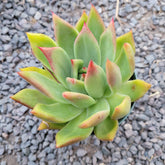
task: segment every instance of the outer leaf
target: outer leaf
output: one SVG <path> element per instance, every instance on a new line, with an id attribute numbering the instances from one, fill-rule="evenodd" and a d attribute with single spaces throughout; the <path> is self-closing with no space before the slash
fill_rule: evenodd
<path id="1" fill-rule="evenodd" d="M 97 42 L 95 38 L 91 32 L 88 28 L 84 22 L 84 25 L 81 32 L 80 32 L 75 41 L 74 45 L 74 49 L 75 57 L 78 59 L 82 59 L 84 62 L 84 66 L 87 67 L 89 63 L 90 60 L 93 60 L 96 64 L 100 65 L 101 61 L 101 59 L 100 50 Z"/>
<path id="2" fill-rule="evenodd" d="M 92 4 L 88 19 L 87 24 L 89 28 L 94 35 L 98 42 L 99 42 L 100 36 L 103 32 L 105 28 L 104 23 L 99 14 L 93 5 Z"/>
<path id="3" fill-rule="evenodd" d="M 10 97 L 14 100 L 30 108 L 32 108 L 38 103 L 48 104 L 52 104 L 56 102 L 56 101 L 48 97 L 37 90 L 33 89 L 24 89 L 20 91 L 16 94 Z"/>
<path id="4" fill-rule="evenodd" d="M 121 72 L 122 78 L 122 80 L 123 82 L 128 81 L 134 72 L 135 66 L 134 56 L 134 52 L 130 44 L 126 43 L 123 46 L 121 53 L 119 57 L 115 62 L 119 67 Z"/>
<path id="5" fill-rule="evenodd" d="M 74 52 L 73 50 L 74 42 L 78 34 L 77 30 L 71 25 L 63 20 L 53 13 L 53 19 L 55 35 L 56 40 L 59 46 L 63 48 L 67 53 L 69 55 L 70 59 L 74 58 Z"/>
<path id="6" fill-rule="evenodd" d="M 51 67 L 51 68 L 55 74 L 58 80 L 66 87 L 66 77 L 70 77 L 71 75 L 71 62 L 67 54 L 62 48 L 58 47 L 53 47 L 51 48 L 40 48 L 42 52 L 43 52 L 47 59 Z"/>
<path id="7" fill-rule="evenodd" d="M 45 121 L 59 123 L 65 123 L 73 119 L 79 115 L 82 111 L 82 110 L 71 105 L 67 104 L 56 103 L 54 104 L 48 105 L 42 104 L 38 104 L 35 106 L 31 112 L 34 115 L 39 118 L 40 118 Z"/>
<path id="8" fill-rule="evenodd" d="M 129 43 L 132 47 L 134 54 L 135 52 L 135 44 L 133 36 L 132 29 L 131 31 L 117 38 L 117 42 L 116 55 L 116 60 L 118 58 L 121 52 L 122 48 L 124 44 L 125 43 Z"/>
<path id="9" fill-rule="evenodd" d="M 17 73 L 19 74 L 19 75 L 35 87 L 48 96 L 53 99 L 62 103 L 67 103 L 65 99 L 62 97 L 62 93 L 67 90 L 61 85 L 55 81 L 51 80 L 44 76 L 36 72 L 32 71 L 21 71 Z"/>
<path id="10" fill-rule="evenodd" d="M 43 75 L 52 80 L 56 80 L 54 78 L 50 73 L 50 72 L 44 69 L 39 68 L 35 67 L 29 67 L 25 68 L 22 68 L 19 70 L 24 71 L 34 71 Z"/>
<path id="11" fill-rule="evenodd" d="M 110 109 L 108 102 L 104 99 L 100 100 L 98 100 L 96 104 L 92 106 L 87 109 L 87 115 L 85 120 L 81 123 L 80 123 L 79 127 L 82 128 L 87 128 L 95 126 L 100 123 L 109 115 Z"/>
<path id="12" fill-rule="evenodd" d="M 114 91 L 118 90 L 118 87 L 119 89 L 122 83 L 122 79 L 120 71 L 120 68 L 114 63 L 108 60 L 107 59 L 106 66 L 106 70 L 107 80 L 110 87 L 112 91 Z"/>
<path id="13" fill-rule="evenodd" d="M 39 126 L 38 129 L 38 130 L 51 129 L 61 129 L 67 124 L 65 123 L 54 123 L 43 121 L 42 121 Z"/>
<path id="14" fill-rule="evenodd" d="M 76 29 L 80 32 L 81 31 L 85 21 L 86 23 L 88 18 L 88 17 L 85 11 L 84 10 L 82 15 L 76 24 Z"/>
<path id="15" fill-rule="evenodd" d="M 113 113 L 111 117 L 111 119 L 116 120 L 120 119 L 127 115 L 130 111 L 131 105 L 131 100 L 129 96 L 126 96 L 122 102 L 121 103 L 121 104 L 116 107 L 115 108 Z"/>
<path id="16" fill-rule="evenodd" d="M 131 80 L 133 81 L 129 81 L 123 84 L 123 85 L 119 90 L 120 93 L 130 96 L 132 102 L 136 101 L 137 100 L 141 97 L 150 89 L 151 85 L 151 84 L 144 82 L 146 81 L 140 80 Z"/>
<path id="17" fill-rule="evenodd" d="M 98 65 L 94 64 L 95 63 L 91 60 L 88 66 L 87 75 L 86 73 L 85 82 L 85 88 L 89 95 L 93 97 L 94 98 L 98 98 L 102 97 L 105 91 L 107 83 L 106 82 L 106 77 L 105 73 L 102 68 Z"/>
<path id="18" fill-rule="evenodd" d="M 83 67 L 83 60 L 79 59 L 71 59 L 72 68 L 71 71 L 72 69 L 71 75 L 72 73 L 72 77 L 77 79 L 78 78 L 78 74 L 79 70 Z"/>
<path id="19" fill-rule="evenodd" d="M 67 81 L 68 86 L 71 91 L 81 93 L 87 94 L 87 93 L 84 86 L 84 82 L 83 81 L 72 78 L 67 77 L 66 81 Z"/>
<path id="20" fill-rule="evenodd" d="M 87 112 L 88 111 L 84 111 L 83 113 L 76 118 L 71 121 L 63 128 L 56 134 L 56 147 L 58 148 L 66 146 L 82 140 L 86 138 L 92 133 L 93 129 L 93 126 L 92 128 L 82 129 L 78 127 L 81 122 L 86 118 Z"/>
<path id="21" fill-rule="evenodd" d="M 95 127 L 95 130 L 94 130 L 96 137 L 100 139 L 100 140 L 109 141 L 113 141 L 113 139 L 114 139 L 117 132 L 118 126 L 118 120 L 113 120 L 108 117 L 105 120 Z"/>
<path id="22" fill-rule="evenodd" d="M 67 100 L 73 105 L 80 108 L 86 108 L 94 104 L 95 102 L 95 100 L 91 97 L 87 95 L 75 92 L 63 92 L 63 94 L 62 94 L 65 99 Z"/>
<path id="23" fill-rule="evenodd" d="M 50 66 L 46 58 L 38 47 L 55 47 L 56 45 L 56 43 L 49 37 L 43 34 L 35 33 L 26 33 L 30 43 L 33 53 L 38 60 L 49 69 L 51 70 Z"/>
<path id="24" fill-rule="evenodd" d="M 99 42 L 101 53 L 101 65 L 105 71 L 105 67 L 107 59 L 108 59 L 113 62 L 115 58 L 116 50 L 116 36 L 114 24 L 113 18 L 110 24 L 107 29 L 103 32 L 100 38 L 100 42 Z"/>

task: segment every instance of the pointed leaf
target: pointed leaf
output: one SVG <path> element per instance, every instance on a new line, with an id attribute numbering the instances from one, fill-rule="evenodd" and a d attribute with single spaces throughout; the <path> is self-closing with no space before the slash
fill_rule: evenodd
<path id="1" fill-rule="evenodd" d="M 87 95 L 75 92 L 63 92 L 63 97 L 67 100 L 73 105 L 80 108 L 86 108 L 90 106 L 95 103 L 95 100 L 91 97 Z"/>
<path id="2" fill-rule="evenodd" d="M 94 35 L 98 42 L 99 42 L 100 36 L 103 32 L 105 28 L 103 21 L 100 16 L 99 14 L 93 5 L 92 4 L 88 19 L 87 24 L 90 30 Z"/>
<path id="3" fill-rule="evenodd" d="M 30 43 L 33 53 L 38 60 L 44 65 L 51 70 L 50 66 L 46 58 L 38 47 L 55 47 L 56 45 L 56 43 L 49 37 L 43 34 L 35 33 L 26 33 Z"/>
<path id="4" fill-rule="evenodd" d="M 83 81 L 68 77 L 67 76 L 66 82 L 67 80 L 67 84 L 69 88 L 72 92 L 75 92 L 87 94 L 87 93 L 84 86 L 84 82 Z"/>
<path id="5" fill-rule="evenodd" d="M 94 98 L 98 98 L 102 97 L 105 91 L 107 83 L 106 78 L 105 72 L 103 70 L 99 65 L 97 65 L 91 60 L 88 66 L 87 75 L 86 73 L 85 82 L 85 88 L 89 95 L 93 97 Z"/>
<path id="6" fill-rule="evenodd" d="M 133 102 L 139 99 L 140 98 L 150 89 L 151 86 L 152 85 L 142 80 L 131 80 L 133 81 L 129 81 L 123 84 L 123 85 L 119 90 L 120 93 L 130 96 L 132 102 Z"/>
<path id="7" fill-rule="evenodd" d="M 89 136 L 92 132 L 93 131 L 93 127 L 85 129 L 82 129 L 78 127 L 81 122 L 86 118 L 87 112 L 88 111 L 84 111 L 83 113 L 76 118 L 71 121 L 63 128 L 56 134 L 56 147 L 58 148 L 66 146 L 77 142 L 83 140 Z"/>
<path id="8" fill-rule="evenodd" d="M 48 104 L 52 104 L 56 102 L 56 101 L 48 97 L 37 90 L 33 89 L 24 89 L 20 91 L 19 92 L 12 96 L 10 97 L 14 100 L 30 108 L 32 108 L 38 103 Z"/>
<path id="9" fill-rule="evenodd" d="M 74 49 L 75 57 L 78 59 L 82 59 L 84 62 L 84 66 L 87 67 L 89 63 L 90 60 L 93 60 L 96 64 L 100 65 L 101 61 L 101 58 L 99 46 L 95 38 L 91 32 L 88 28 L 86 24 L 84 22 L 84 25 L 81 32 L 80 32 L 75 41 L 74 45 Z"/>
<path id="10" fill-rule="evenodd" d="M 85 120 L 81 123 L 80 123 L 79 127 L 82 128 L 87 128 L 95 126 L 100 123 L 109 115 L 110 109 L 108 102 L 104 99 L 100 100 L 98 100 L 96 104 L 92 106 L 90 106 L 87 110 L 87 115 Z"/>
<path id="11" fill-rule="evenodd" d="M 121 85 L 122 83 L 122 79 L 120 71 L 120 68 L 114 63 L 108 60 L 107 59 L 106 65 L 106 69 L 107 81 L 112 91 L 116 91 Z"/>
<path id="12" fill-rule="evenodd" d="M 131 105 L 131 100 L 129 96 L 126 96 L 123 101 L 122 101 L 120 105 L 116 106 L 113 113 L 111 117 L 111 119 L 116 120 L 120 119 L 127 115 L 130 111 Z"/>
<path id="13" fill-rule="evenodd" d="M 43 75 L 52 80 L 56 80 L 54 78 L 50 73 L 50 72 L 44 69 L 39 68 L 35 67 L 27 67 L 25 68 L 20 68 L 21 71 L 34 71 Z"/>
<path id="14" fill-rule="evenodd" d="M 69 55 L 70 59 L 74 58 L 74 52 L 73 50 L 74 42 L 78 34 L 77 30 L 71 25 L 53 13 L 53 19 L 55 35 L 55 38 L 59 46 L 63 48 L 67 53 Z"/>
<path id="15" fill-rule="evenodd" d="M 123 82 L 128 81 L 134 72 L 135 67 L 134 54 L 133 50 L 130 44 L 126 43 L 123 46 L 121 53 L 118 58 L 115 62 L 119 67 L 121 72 L 122 78 L 122 80 Z"/>
<path id="16" fill-rule="evenodd" d="M 65 123 L 54 123 L 43 121 L 42 121 L 39 126 L 38 129 L 38 130 L 51 129 L 61 129 L 67 124 Z"/>
<path id="17" fill-rule="evenodd" d="M 100 38 L 99 47 L 100 45 L 101 55 L 101 65 L 105 71 L 105 67 L 107 59 L 108 59 L 113 62 L 115 58 L 116 50 L 116 37 L 114 23 L 113 18 L 110 24 L 107 29 L 103 32 Z"/>
<path id="18" fill-rule="evenodd" d="M 50 65 L 52 70 L 55 74 L 58 80 L 66 87 L 66 77 L 70 77 L 71 75 L 71 62 L 67 54 L 62 48 L 58 47 L 54 47 L 50 48 L 40 48 L 43 53 L 46 57 Z"/>
<path id="19" fill-rule="evenodd" d="M 116 43 L 117 41 L 116 45 L 117 43 L 116 54 L 116 60 L 118 58 L 121 52 L 122 48 L 124 44 L 125 43 L 129 43 L 132 47 L 134 54 L 135 52 L 135 44 L 133 36 L 132 29 L 131 31 L 119 37 L 118 36 Z"/>
<path id="20" fill-rule="evenodd" d="M 76 24 L 76 29 L 80 32 L 81 31 L 85 21 L 86 23 L 88 18 L 88 17 L 85 11 L 84 11 L 82 15 Z"/>
<path id="21" fill-rule="evenodd" d="M 54 104 L 49 105 L 43 104 L 38 104 L 33 108 L 34 109 L 30 112 L 34 115 L 39 118 L 40 118 L 45 121 L 59 123 L 65 123 L 73 119 L 79 115 L 82 111 L 81 109 L 77 108 L 72 105 L 68 104 L 56 103 Z"/>
<path id="22" fill-rule="evenodd" d="M 51 80 L 44 76 L 36 72 L 32 71 L 22 71 L 18 72 L 19 75 L 35 87 L 42 92 L 51 98 L 62 103 L 67 103 L 65 99 L 62 97 L 62 93 L 67 90 L 63 87 L 63 86 L 55 81 Z"/>
<path id="23" fill-rule="evenodd" d="M 115 138 L 118 128 L 118 120 L 113 120 L 109 118 L 111 117 L 107 117 L 105 120 L 95 127 L 94 131 L 97 138 L 101 139 L 99 140 L 109 141 L 113 141 L 114 137 Z"/>
<path id="24" fill-rule="evenodd" d="M 83 60 L 79 59 L 71 59 L 71 65 L 72 63 L 71 67 L 72 65 L 71 74 L 72 77 L 77 79 L 78 78 L 78 74 L 79 70 L 83 67 Z"/>

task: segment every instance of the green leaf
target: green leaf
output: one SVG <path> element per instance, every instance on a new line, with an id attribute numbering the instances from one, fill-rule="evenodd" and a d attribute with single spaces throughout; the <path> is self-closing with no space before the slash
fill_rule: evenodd
<path id="1" fill-rule="evenodd" d="M 136 80 L 129 81 L 125 83 L 124 83 L 122 87 L 119 90 L 120 93 L 130 96 L 132 102 L 133 102 L 139 99 L 140 98 L 150 89 L 151 86 L 152 85 L 142 80 L 138 80 L 138 79 Z"/>
<path id="2" fill-rule="evenodd" d="M 67 84 L 69 88 L 72 92 L 76 92 L 80 93 L 87 94 L 87 93 L 84 86 L 84 82 L 83 81 L 68 77 L 67 76 L 66 82 L 67 80 Z"/>
<path id="3" fill-rule="evenodd" d="M 108 60 L 107 59 L 106 65 L 106 69 L 107 81 L 111 89 L 111 90 L 115 92 L 115 91 L 119 89 L 122 84 L 122 79 L 120 71 L 120 69 L 117 65 L 117 64 L 114 63 Z"/>
<path id="4" fill-rule="evenodd" d="M 87 75 L 86 73 L 85 82 L 85 88 L 89 95 L 94 98 L 98 98 L 102 97 L 105 91 L 107 83 L 106 78 L 105 72 L 103 70 L 99 65 L 97 65 L 91 60 L 88 66 Z"/>
<path id="5" fill-rule="evenodd" d="M 72 63 L 71 67 L 72 66 L 71 72 L 71 76 L 76 79 L 78 78 L 78 74 L 79 70 L 83 67 L 83 60 L 79 59 L 71 59 L 71 65 Z"/>
<path id="6" fill-rule="evenodd" d="M 118 58 L 121 52 L 122 48 L 125 43 L 129 43 L 132 47 L 134 54 L 135 52 L 135 44 L 133 36 L 132 30 L 127 33 L 117 38 L 116 45 L 117 43 L 116 54 L 116 60 Z"/>
<path id="7" fill-rule="evenodd" d="M 51 70 L 50 66 L 46 58 L 39 48 L 40 47 L 55 47 L 56 45 L 56 43 L 49 37 L 43 34 L 35 33 L 26 33 L 30 43 L 32 50 L 33 53 L 38 60 L 49 69 Z"/>
<path id="8" fill-rule="evenodd" d="M 104 23 L 99 14 L 93 5 L 92 4 L 91 8 L 87 22 L 87 24 L 90 30 L 94 35 L 98 42 L 99 42 L 100 36 L 104 31 L 105 28 Z"/>
<path id="9" fill-rule="evenodd" d="M 73 105 L 80 108 L 86 108 L 94 104 L 95 102 L 95 100 L 91 97 L 87 95 L 81 93 L 73 92 L 63 92 L 63 94 L 62 94 L 65 99 L 67 100 Z"/>
<path id="10" fill-rule="evenodd" d="M 122 80 L 123 82 L 128 81 L 134 72 L 135 67 L 134 54 L 133 50 L 130 44 L 126 43 L 123 46 L 121 53 L 118 58 L 115 62 L 119 67 L 121 72 L 122 78 Z"/>
<path id="11" fill-rule="evenodd" d="M 44 76 L 39 73 L 32 71 L 22 71 L 18 72 L 19 75 L 35 87 L 39 90 L 45 94 L 49 97 L 56 100 L 57 101 L 58 101 L 62 103 L 67 103 L 67 101 L 62 97 L 62 93 L 67 90 L 63 87 L 63 86 L 55 81 L 51 80 Z"/>
<path id="12" fill-rule="evenodd" d="M 40 118 L 45 121 L 59 123 L 65 123 L 73 119 L 79 115 L 82 111 L 81 109 L 77 108 L 72 105 L 68 104 L 56 103 L 54 104 L 49 105 L 43 104 L 38 104 L 33 108 L 34 109 L 30 112 L 34 115 L 39 118 Z"/>
<path id="13" fill-rule="evenodd" d="M 84 25 L 81 32 L 80 32 L 75 41 L 74 45 L 74 49 L 75 57 L 78 59 L 82 59 L 84 62 L 84 66 L 87 67 L 89 63 L 90 60 L 93 60 L 96 64 L 100 65 L 101 61 L 101 58 L 99 46 L 95 38 L 91 32 L 88 28 L 86 24 L 84 22 Z"/>
<path id="14" fill-rule="evenodd" d="M 110 24 L 107 29 L 103 32 L 100 38 L 99 47 L 100 45 L 101 55 L 101 65 L 105 71 L 106 62 L 107 60 L 108 59 L 113 62 L 115 58 L 116 50 L 116 36 L 114 24 L 113 18 Z"/>
<path id="15" fill-rule="evenodd" d="M 74 58 L 74 42 L 78 34 L 78 32 L 73 26 L 66 22 L 62 19 L 53 13 L 53 19 L 55 35 L 55 38 L 59 46 L 63 48 L 67 53 L 69 55 L 70 59 Z"/>
<path id="16" fill-rule="evenodd" d="M 42 52 L 43 52 L 47 59 L 51 67 L 51 68 L 55 74 L 57 78 L 65 87 L 67 86 L 66 83 L 66 77 L 70 77 L 71 75 L 71 62 L 67 54 L 62 48 L 58 47 L 53 47 L 51 48 L 40 48 Z"/>
<path id="17" fill-rule="evenodd" d="M 94 131 L 97 138 L 104 141 L 113 141 L 114 137 L 115 138 L 118 128 L 118 120 L 113 120 L 109 118 L 111 117 L 107 117 L 105 120 L 95 127 Z"/>
<path id="18" fill-rule="evenodd" d="M 131 100 L 129 96 L 125 96 L 125 97 L 121 103 L 120 105 L 116 106 L 112 114 L 111 119 L 116 120 L 120 119 L 127 115 L 130 111 L 131 105 Z"/>
<path id="19" fill-rule="evenodd" d="M 80 123 L 79 127 L 82 128 L 87 128 L 95 126 L 102 122 L 105 118 L 109 115 L 110 109 L 108 102 L 104 99 L 100 100 L 98 100 L 94 105 L 89 107 L 88 109 L 87 107 L 87 114 L 86 119 L 82 122 Z"/>
<path id="20" fill-rule="evenodd" d="M 88 17 L 85 11 L 84 11 L 82 15 L 76 24 L 76 29 L 80 32 L 81 31 L 85 21 L 86 23 L 88 18 Z"/>
<path id="21" fill-rule="evenodd" d="M 71 121 L 63 128 L 56 134 L 56 147 L 58 148 L 66 146 L 77 142 L 85 139 L 92 133 L 93 129 L 93 127 L 84 129 L 82 129 L 78 127 L 81 122 L 86 118 L 87 112 L 88 111 L 84 111 L 83 113 L 76 118 Z"/>
<path id="22" fill-rule="evenodd" d="M 52 104 L 56 102 L 56 101 L 48 97 L 37 90 L 33 89 L 24 89 L 20 91 L 19 92 L 12 96 L 10 97 L 14 100 L 30 108 L 32 108 L 38 103 L 48 104 Z"/>
<path id="23" fill-rule="evenodd" d="M 54 123 L 43 121 L 42 121 L 39 126 L 38 129 L 39 130 L 50 129 L 54 130 L 55 129 L 61 129 L 67 124 L 65 123 Z"/>

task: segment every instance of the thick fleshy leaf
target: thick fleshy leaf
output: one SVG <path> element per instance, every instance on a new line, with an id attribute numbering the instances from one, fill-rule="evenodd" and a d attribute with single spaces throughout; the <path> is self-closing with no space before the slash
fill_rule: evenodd
<path id="1" fill-rule="evenodd" d="M 142 80 L 138 80 L 138 79 L 136 80 L 129 81 L 125 83 L 124 83 L 122 87 L 119 90 L 120 93 L 130 96 L 132 102 L 133 102 L 139 99 L 140 98 L 150 89 L 151 86 L 152 85 Z"/>
<path id="2" fill-rule="evenodd" d="M 95 126 L 100 123 L 109 115 L 110 109 L 108 102 L 104 99 L 100 100 L 98 100 L 96 104 L 92 106 L 90 106 L 87 110 L 87 115 L 85 120 L 81 123 L 80 123 L 79 127 L 82 128 L 87 128 Z"/>
<path id="3" fill-rule="evenodd" d="M 119 67 L 121 72 L 122 80 L 123 82 L 128 81 L 134 72 L 135 66 L 134 56 L 134 52 L 131 45 L 129 43 L 125 43 L 123 46 L 121 53 L 118 58 L 115 62 Z"/>
<path id="4" fill-rule="evenodd" d="M 38 60 L 49 69 L 51 70 L 50 66 L 48 62 L 48 61 L 39 48 L 40 47 L 55 47 L 56 45 L 55 41 L 54 41 L 49 37 L 43 34 L 35 33 L 26 33 L 30 43 L 33 53 Z"/>
<path id="5" fill-rule="evenodd" d="M 85 11 L 84 11 L 82 15 L 76 24 L 76 29 L 80 32 L 81 31 L 85 21 L 86 23 L 88 18 L 88 17 Z"/>
<path id="6" fill-rule="evenodd" d="M 107 117 L 105 120 L 95 127 L 94 131 L 97 138 L 101 139 L 99 140 L 109 141 L 113 141 L 113 139 L 114 139 L 118 129 L 118 120 L 113 120 L 109 118 L 111 117 Z"/>
<path id="7" fill-rule="evenodd" d="M 71 25 L 59 17 L 55 14 L 53 12 L 53 20 L 54 26 L 55 38 L 59 46 L 63 48 L 67 53 L 69 55 L 70 59 L 74 58 L 74 42 L 78 34 L 78 31 Z"/>
<path id="8" fill-rule="evenodd" d="M 39 73 L 32 71 L 22 71 L 18 72 L 19 75 L 35 87 L 39 90 L 45 94 L 49 97 L 56 100 L 57 101 L 58 101 L 62 103 L 67 103 L 67 101 L 62 97 L 62 93 L 67 90 L 63 87 L 63 86 L 55 81 L 51 80 L 44 76 Z"/>
<path id="9" fill-rule="evenodd" d="M 88 19 L 87 24 L 90 30 L 94 35 L 98 42 L 99 42 L 100 36 L 104 31 L 105 28 L 104 23 L 99 14 L 93 5 L 92 4 Z"/>
<path id="10" fill-rule="evenodd" d="M 111 117 L 111 119 L 116 120 L 120 119 L 127 115 L 130 111 L 131 105 L 131 100 L 129 96 L 126 96 L 123 101 L 122 101 L 120 105 L 116 106 Z"/>
<path id="11" fill-rule="evenodd" d="M 83 140 L 89 136 L 92 132 L 93 131 L 93 127 L 84 129 L 80 128 L 79 129 L 79 124 L 85 119 L 87 115 L 87 111 L 84 111 L 83 113 L 71 121 L 63 128 L 56 134 L 56 147 L 58 148 L 66 146 L 77 142 Z"/>
<path id="12" fill-rule="evenodd" d="M 74 46 L 74 54 L 77 59 L 82 59 L 84 62 L 84 66 L 87 67 L 89 63 L 90 60 L 93 60 L 96 64 L 100 65 L 101 61 L 101 58 L 99 46 L 97 42 L 97 41 L 94 36 L 88 28 L 86 24 L 84 22 L 84 25 L 81 32 L 80 32 L 75 41 Z"/>
<path id="13" fill-rule="evenodd" d="M 112 91 L 114 91 L 118 90 L 122 83 L 122 79 L 120 69 L 117 65 L 117 64 L 114 63 L 108 60 L 107 59 L 106 66 L 106 71 L 107 81 Z"/>
<path id="14" fill-rule="evenodd" d="M 116 52 L 116 60 L 118 58 L 121 52 L 122 48 L 125 43 L 129 43 L 132 47 L 134 54 L 135 52 L 135 44 L 133 36 L 132 30 L 127 33 L 117 38 L 116 45 L 117 43 L 116 47 L 117 45 Z"/>
<path id="15" fill-rule="evenodd" d="M 50 73 L 48 70 L 43 69 L 35 67 L 28 67 L 24 68 L 20 68 L 21 71 L 34 71 L 43 75 L 52 80 L 56 80 L 55 79 Z"/>
<path id="16" fill-rule="evenodd" d="M 51 129 L 61 129 L 67 124 L 65 123 L 54 123 L 43 121 L 42 121 L 39 126 L 38 129 L 38 130 Z"/>
<path id="17" fill-rule="evenodd" d="M 85 88 L 89 95 L 94 98 L 98 98 L 102 97 L 105 91 L 107 83 L 106 78 L 106 76 L 104 70 L 98 65 L 97 65 L 91 60 L 88 66 L 87 75 L 86 73 L 85 82 Z"/>
<path id="18" fill-rule="evenodd" d="M 91 97 L 87 95 L 81 93 L 73 92 L 63 92 L 63 94 L 62 94 L 65 99 L 67 100 L 73 105 L 79 108 L 86 108 L 94 104 L 95 102 L 95 100 Z"/>
<path id="19" fill-rule="evenodd" d="M 105 71 L 105 67 L 107 59 L 108 59 L 113 62 L 115 58 L 116 50 L 116 36 L 114 24 L 113 18 L 110 24 L 107 29 L 103 32 L 100 38 L 100 42 L 99 42 L 101 53 L 101 65 Z"/>
<path id="20" fill-rule="evenodd" d="M 83 67 L 83 60 L 79 59 L 71 59 L 71 65 L 72 63 L 71 67 L 72 65 L 71 73 L 71 77 L 78 79 L 76 78 L 78 78 L 78 74 L 79 70 Z"/>
<path id="21" fill-rule="evenodd" d="M 58 80 L 66 87 L 66 77 L 70 77 L 71 75 L 71 63 L 70 59 L 67 54 L 63 49 L 59 47 L 45 48 L 41 47 L 43 48 L 40 48 L 43 53 L 46 57 L 51 67 L 51 68 L 55 74 Z"/>
<path id="22" fill-rule="evenodd" d="M 45 121 L 59 123 L 65 123 L 73 119 L 79 115 L 82 111 L 80 108 L 77 108 L 72 105 L 68 104 L 56 103 L 54 104 L 49 105 L 43 104 L 38 104 L 33 108 L 34 109 L 30 112 L 34 115 L 39 118 L 40 118 Z"/>
<path id="23" fill-rule="evenodd" d="M 52 104 L 56 102 L 56 101 L 50 98 L 43 94 L 39 91 L 34 89 L 24 89 L 20 91 L 19 92 L 12 96 L 10 97 L 14 100 L 30 108 L 32 108 L 38 103 L 48 104 Z"/>
<path id="24" fill-rule="evenodd" d="M 83 81 L 68 77 L 66 80 L 67 82 L 67 84 L 69 88 L 72 92 L 75 92 L 87 94 L 87 93 L 84 86 L 84 82 Z"/>

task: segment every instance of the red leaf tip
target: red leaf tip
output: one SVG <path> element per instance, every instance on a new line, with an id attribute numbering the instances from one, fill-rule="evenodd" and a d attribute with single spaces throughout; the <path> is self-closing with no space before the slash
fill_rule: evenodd
<path id="1" fill-rule="evenodd" d="M 87 74 L 89 75 L 93 75 L 96 71 L 96 67 L 93 61 L 92 60 L 89 62 Z"/>

